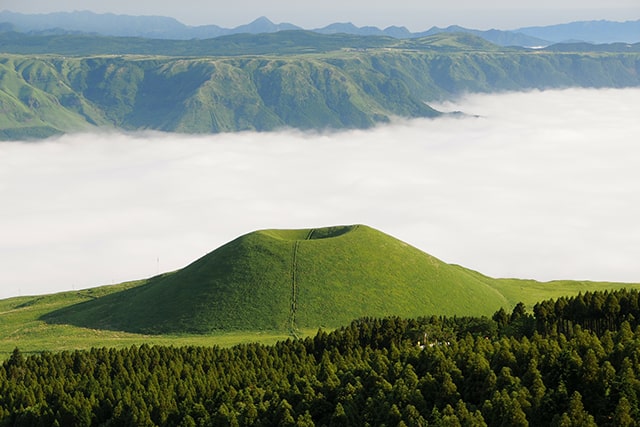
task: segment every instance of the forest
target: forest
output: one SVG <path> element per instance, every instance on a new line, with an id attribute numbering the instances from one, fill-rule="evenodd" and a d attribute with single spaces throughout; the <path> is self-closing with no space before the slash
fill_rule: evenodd
<path id="1" fill-rule="evenodd" d="M 529 309 L 520 303 L 509 313 L 501 308 L 491 317 L 362 318 L 334 331 L 319 330 L 314 337 L 287 340 L 274 345 L 244 344 L 229 348 L 211 347 L 169 347 L 142 345 L 123 349 L 103 348 L 55 353 L 22 354 L 18 348 L 0 367 L 0 425 L 30 426 L 113 425 L 219 426 L 272 425 L 297 426 L 548 426 L 635 426 L 639 418 L 640 372 L 640 292 L 631 290 L 580 293 L 577 297 L 542 301 Z"/>

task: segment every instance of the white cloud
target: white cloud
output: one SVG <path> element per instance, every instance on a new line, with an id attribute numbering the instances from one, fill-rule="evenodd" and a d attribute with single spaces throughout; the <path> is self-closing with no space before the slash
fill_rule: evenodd
<path id="1" fill-rule="evenodd" d="M 640 170 L 637 166 L 640 136 L 640 90 L 573 90 L 470 96 L 442 108 L 478 114 L 479 118 L 405 121 L 367 131 L 314 134 L 296 132 L 223 134 L 210 136 L 190 136 L 160 133 L 71 135 L 39 143 L 0 143 L 0 297 L 58 291 L 137 279 L 181 267 L 239 235 L 261 228 L 294 228 L 363 222 L 404 240 L 448 262 L 457 263 L 496 277 L 640 281 L 637 256 L 640 252 Z"/>

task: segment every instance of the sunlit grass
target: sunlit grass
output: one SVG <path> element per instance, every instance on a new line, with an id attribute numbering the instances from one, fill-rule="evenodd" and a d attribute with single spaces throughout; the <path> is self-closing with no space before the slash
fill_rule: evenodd
<path id="1" fill-rule="evenodd" d="M 62 298 L 67 301 L 57 304 L 37 304 L 21 307 L 21 305 L 34 301 L 31 296 L 0 301 L 0 359 L 7 358 L 16 347 L 24 353 L 37 353 L 45 351 L 57 352 L 66 350 L 87 349 L 94 347 L 111 347 L 118 348 L 141 344 L 175 346 L 218 346 L 227 347 L 242 343 L 258 342 L 265 344 L 272 344 L 292 337 L 287 332 L 268 332 L 234 331 L 206 335 L 198 334 L 181 334 L 151 335 L 83 328 L 70 325 L 51 325 L 37 318 L 50 310 L 73 302 L 74 298 Z M 305 336 L 315 333 L 315 330 L 298 331 L 298 336 Z"/>
<path id="2" fill-rule="evenodd" d="M 269 344 L 290 338 L 313 335 L 319 328 L 335 328 L 359 317 L 454 315 L 491 316 L 500 306 L 508 310 L 521 301 L 531 311 L 537 301 L 592 291 L 603 291 L 623 288 L 640 289 L 640 284 L 562 280 L 549 282 L 514 279 L 495 279 L 456 265 L 446 264 L 396 239 L 365 226 L 352 226 L 322 229 L 261 231 L 242 237 L 216 255 L 207 256 L 181 271 L 162 275 L 151 279 L 41 296 L 16 297 L 0 301 L 0 358 L 6 358 L 16 347 L 25 353 L 111 347 L 118 348 L 144 344 L 174 346 L 225 346 L 254 342 Z M 238 306 L 235 301 L 217 303 L 214 310 L 211 301 L 224 299 L 228 286 L 251 297 L 246 304 Z M 277 292 L 270 288 L 257 292 L 256 284 L 267 280 L 275 284 L 283 284 Z M 173 323 L 149 333 L 135 333 L 162 320 Z M 292 278 L 296 293 L 295 316 L 285 322 L 291 308 Z M 207 322 L 215 326 L 226 319 L 236 319 L 225 327 L 197 329 Z M 215 286 L 208 282 L 210 277 L 225 278 Z M 230 261 L 243 257 L 242 269 Z M 149 307 L 166 307 L 160 310 L 145 312 Z M 282 301 L 272 305 L 276 293 Z M 274 318 L 280 319 L 278 327 L 273 327 Z M 172 319 L 171 305 L 178 315 Z M 201 305 L 205 297 L 214 299 Z M 189 318 L 187 312 L 199 311 Z M 168 290 L 178 291 L 179 298 Z M 154 286 L 154 279 L 163 286 Z"/>

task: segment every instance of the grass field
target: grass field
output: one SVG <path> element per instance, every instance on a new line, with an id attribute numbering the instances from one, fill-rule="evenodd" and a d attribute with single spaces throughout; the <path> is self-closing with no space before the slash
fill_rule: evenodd
<path id="1" fill-rule="evenodd" d="M 43 296 L 10 298 L 0 301 L 0 360 L 7 358 L 17 346 L 25 354 L 46 351 L 56 352 L 65 350 L 86 349 L 93 347 L 125 347 L 144 344 L 157 345 L 184 346 L 190 345 L 205 346 L 216 345 L 226 347 L 242 343 L 259 342 L 265 344 L 271 344 L 292 337 L 288 333 L 271 331 L 261 332 L 241 331 L 221 332 L 206 335 L 198 334 L 150 335 L 85 328 L 68 325 L 56 325 L 47 323 L 39 318 L 50 311 L 87 300 L 90 292 L 85 290 Z M 318 331 L 309 329 L 297 332 L 303 336 L 313 334 Z M 115 285 L 114 290 L 123 285 Z M 106 288 L 96 288 L 102 291 Z"/>
<path id="2" fill-rule="evenodd" d="M 5 358 L 17 347 L 24 353 L 138 345 L 208 345 L 230 346 L 241 343 L 256 342 L 271 344 L 291 337 L 313 335 L 319 328 L 332 329 L 360 317 L 451 315 L 490 316 L 500 307 L 510 310 L 520 301 L 530 310 L 537 301 L 587 292 L 629 288 L 640 289 L 640 284 L 562 280 L 542 283 L 533 280 L 495 279 L 457 265 L 447 264 L 392 237 L 365 226 L 359 225 L 305 230 L 263 230 L 242 236 L 180 270 L 145 280 L 41 296 L 22 297 L 0 300 L 0 358 Z"/>
<path id="3" fill-rule="evenodd" d="M 142 344 L 180 346 L 190 345 L 203 346 L 219 345 L 224 347 L 243 343 L 256 342 L 271 344 L 291 337 L 290 333 L 269 331 L 232 331 L 205 335 L 197 334 L 149 335 L 85 328 L 69 325 L 57 325 L 49 324 L 38 318 L 53 310 L 75 303 L 87 300 L 86 291 L 75 291 L 51 296 L 23 297 L 0 300 L 0 359 L 8 358 L 13 350 L 17 347 L 25 354 L 46 351 L 54 352 L 67 350 L 86 349 L 93 347 L 125 347 Z M 511 307 L 514 302 L 523 301 L 529 309 L 539 300 L 577 294 L 578 292 L 619 289 L 624 287 L 640 289 L 640 284 L 628 284 L 601 282 L 584 282 L 562 281 L 545 283 L 512 279 L 496 279 L 496 288 L 506 296 Z M 298 336 L 309 336 L 315 334 L 318 329 L 309 328 L 297 331 Z"/>

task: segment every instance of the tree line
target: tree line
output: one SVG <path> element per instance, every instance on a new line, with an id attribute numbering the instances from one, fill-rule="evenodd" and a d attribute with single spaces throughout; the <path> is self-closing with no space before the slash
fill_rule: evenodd
<path id="1" fill-rule="evenodd" d="M 272 346 L 245 344 L 230 348 L 198 347 L 134 346 L 126 349 L 96 348 L 85 351 L 46 352 L 25 356 L 18 349 L 0 366 L 0 426 L 247 426 L 251 425 L 318 426 L 635 426 L 640 418 L 640 330 L 637 326 L 638 291 L 626 291 L 598 292 L 536 303 L 531 314 L 519 303 L 510 314 L 501 309 L 492 317 L 363 318 L 333 332 L 320 331 L 313 337 L 284 341 Z"/>

